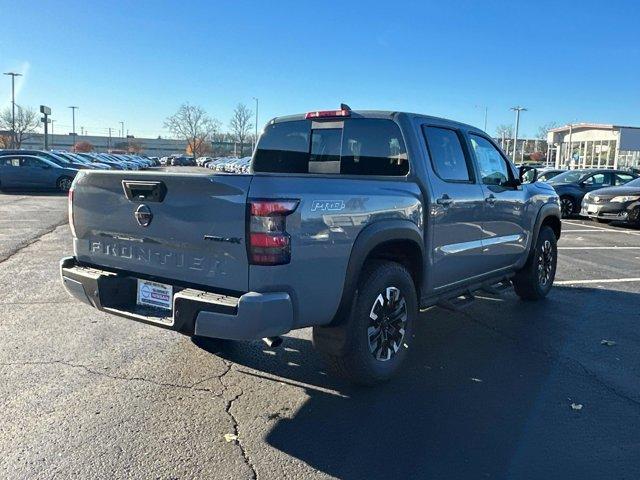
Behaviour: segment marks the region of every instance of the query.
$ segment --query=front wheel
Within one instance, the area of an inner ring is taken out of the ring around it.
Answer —
[[[534,252],[525,265],[516,275],[513,280],[515,291],[517,295],[524,300],[539,300],[545,297],[549,292],[553,284],[555,277],[557,262],[557,240],[554,232],[549,226],[543,226],[540,231],[534,247]]]
[[[568,197],[561,197],[560,201],[561,215],[562,218],[568,218],[572,216],[575,212],[575,206],[576,204],[572,198]]]
[[[333,327],[313,327],[313,344],[333,372],[355,384],[371,385],[388,380],[399,370],[407,355],[407,350],[412,338],[413,327],[418,311],[417,295],[413,279],[405,267],[397,263],[388,261],[373,261],[366,264],[360,276],[355,299],[348,317],[340,325]],[[340,348],[336,348],[336,338],[339,339]]]
[[[57,189],[63,192],[68,192],[70,189],[73,181],[71,178],[67,177],[61,177],[57,182]]]

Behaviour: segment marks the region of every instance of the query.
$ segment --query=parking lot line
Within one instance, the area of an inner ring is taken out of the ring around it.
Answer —
[[[616,279],[597,279],[575,280],[571,280],[555,281],[554,284],[557,285],[583,284],[589,284],[612,283],[640,282],[640,278],[620,278]]]
[[[558,250],[640,250],[640,246],[593,246],[591,247],[581,246],[579,247],[558,247]]]
[[[636,235],[636,236],[640,235],[640,232],[624,230],[615,229],[597,226],[593,225],[589,225],[588,228],[592,229],[601,230],[614,233],[621,233],[631,235]],[[564,223],[575,226],[585,227],[586,225],[565,220],[563,220],[563,224]],[[568,232],[571,230],[567,230]]]
[[[585,229],[575,229],[570,230],[563,230],[562,234],[575,233],[605,233],[609,231],[609,230],[586,229]]]

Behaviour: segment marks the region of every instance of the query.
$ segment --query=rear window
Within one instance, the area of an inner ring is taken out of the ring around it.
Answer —
[[[303,120],[277,123],[269,125],[261,137],[253,161],[253,171],[258,172],[366,175],[405,176],[409,170],[406,150],[399,127],[394,121],[383,119],[348,119],[337,121],[317,121]]]

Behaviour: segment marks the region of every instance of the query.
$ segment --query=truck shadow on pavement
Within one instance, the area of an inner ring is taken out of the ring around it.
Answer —
[[[541,303],[523,303],[510,294],[504,299],[484,298],[464,311],[454,313],[434,308],[421,316],[408,362],[400,377],[375,388],[355,388],[327,375],[309,340],[286,336],[283,347],[268,355],[262,343],[232,343],[216,349],[205,340],[195,340],[196,344],[240,365],[242,373],[289,383],[303,384],[310,399],[290,418],[277,418],[266,438],[268,444],[326,474],[340,478],[568,478],[599,478],[637,468],[637,448],[616,455],[616,469],[610,471],[611,459],[595,452],[606,446],[614,449],[637,443],[636,433],[640,428],[637,406],[611,395],[631,412],[587,418],[571,408],[572,401],[594,405],[608,390],[601,385],[613,371],[625,375],[624,363],[635,365],[632,378],[640,378],[634,345],[627,358],[625,349],[613,353],[600,343],[602,335],[622,336],[627,322],[640,320],[640,294],[600,289],[556,287],[548,299]],[[615,355],[617,359],[599,359],[598,355]],[[615,387],[624,390],[624,380]],[[244,371],[243,365],[258,372]]]

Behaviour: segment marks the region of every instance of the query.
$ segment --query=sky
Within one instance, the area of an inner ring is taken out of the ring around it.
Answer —
[[[515,122],[511,106],[520,105],[529,109],[521,115],[520,133],[532,137],[543,123],[593,122],[640,126],[640,2],[634,1],[392,1],[216,1],[194,0],[170,1],[94,1],[78,0],[27,2],[0,0],[0,69],[25,74],[16,83],[17,104],[38,108],[42,103],[51,107],[55,133],[71,132],[71,105],[78,105],[76,129],[104,135],[110,126],[116,134],[122,120],[129,133],[138,137],[165,136],[164,120],[186,102],[201,106],[226,129],[234,108],[240,101],[255,111],[254,97],[259,98],[259,127],[275,116],[338,107],[342,101],[353,108],[409,111],[451,118],[483,128],[485,106],[488,114],[487,132],[494,134],[498,125]],[[10,106],[11,80],[0,76],[0,109]]]

